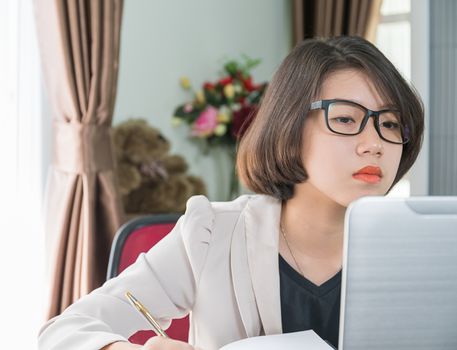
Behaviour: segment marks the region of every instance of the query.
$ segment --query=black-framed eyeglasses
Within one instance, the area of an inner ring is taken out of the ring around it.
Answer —
[[[342,99],[317,100],[311,104],[310,110],[324,109],[327,128],[334,133],[342,135],[347,135],[351,136],[360,134],[364,129],[370,117],[374,118],[374,126],[380,138],[387,142],[398,144],[406,144],[409,140],[409,129],[401,123],[399,111],[395,110],[385,109],[378,111],[371,110],[355,102]]]

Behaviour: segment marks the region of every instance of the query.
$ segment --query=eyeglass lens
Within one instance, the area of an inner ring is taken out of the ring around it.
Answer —
[[[328,125],[331,130],[338,133],[349,135],[353,135],[359,133],[362,123],[367,111],[357,105],[341,102],[332,102],[328,108]],[[389,111],[388,112],[384,112],[379,115],[379,130],[383,138],[389,141],[400,143],[403,141],[403,133],[399,115],[395,112]]]

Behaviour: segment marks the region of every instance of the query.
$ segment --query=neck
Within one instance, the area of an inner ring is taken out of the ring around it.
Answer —
[[[312,250],[315,252],[332,250],[337,251],[341,249],[343,240],[344,218],[346,207],[335,202],[307,182],[303,184],[296,185],[294,197],[283,203],[281,215],[281,222],[288,239],[300,250]]]

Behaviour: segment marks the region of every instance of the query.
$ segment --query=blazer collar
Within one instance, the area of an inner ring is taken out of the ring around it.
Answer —
[[[260,325],[266,334],[277,334],[282,333],[279,274],[278,259],[278,250],[279,224],[281,208],[281,201],[265,195],[255,195],[250,198],[236,225],[232,241],[231,258],[232,275],[237,301],[244,326],[248,337],[260,335]],[[246,268],[246,261],[248,265],[248,272]]]

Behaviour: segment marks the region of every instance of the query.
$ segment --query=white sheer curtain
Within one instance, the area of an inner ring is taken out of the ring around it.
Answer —
[[[47,158],[46,152],[49,136],[47,116],[43,116],[42,92],[32,4],[32,0],[0,0],[0,157],[2,165],[0,169],[0,232],[1,236],[0,251],[0,316],[2,323],[2,348],[36,349],[36,333],[43,320],[43,307],[45,283],[44,272],[44,236],[42,230],[42,209],[43,180]]]

